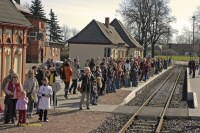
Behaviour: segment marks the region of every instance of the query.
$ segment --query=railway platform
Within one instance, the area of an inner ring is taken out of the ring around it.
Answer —
[[[121,106],[122,106],[127,103],[133,98],[138,94],[136,93],[140,93],[140,90],[155,79],[164,73],[169,69],[172,67],[170,67],[166,70],[164,70],[160,73],[151,77],[145,82],[144,81],[140,82],[139,83],[137,87],[122,88],[118,90],[117,89],[117,93],[114,93],[106,94],[102,96],[100,96],[100,101],[106,97],[107,97],[108,100],[113,97],[120,97],[119,93],[126,92],[126,95],[122,96],[121,99],[120,103],[103,103],[101,102],[96,106],[91,105],[89,110],[84,109],[84,107],[83,107],[83,111],[92,111],[109,112],[113,112],[118,108]],[[57,93],[58,99],[58,106],[55,107],[55,109],[67,110],[71,111],[74,110],[79,110],[79,104],[81,95],[79,92],[76,94],[71,94],[69,95],[69,99],[65,99],[64,94],[64,90],[62,89]],[[64,87],[64,83],[59,80],[57,80],[59,81],[63,89]],[[53,110],[53,107],[52,108]]]
[[[189,111],[189,116],[194,119],[200,119],[200,75],[198,70],[196,70],[195,77],[196,78],[192,78],[192,73],[190,76],[189,71],[189,69],[187,69],[187,99],[188,101],[192,101],[193,105],[193,108],[190,108]]]
[[[99,101],[100,101],[97,106],[92,105],[90,106],[90,110],[85,109],[84,104],[83,105],[83,110],[81,111],[88,111],[107,112],[113,112],[120,113],[120,108],[121,107],[125,104],[127,103],[139,93],[140,93],[141,89],[145,87],[148,84],[171,68],[170,66],[167,70],[164,70],[160,73],[151,77],[145,82],[143,81],[139,82],[137,87],[122,88],[117,90],[117,93],[111,93],[100,96]],[[64,82],[61,81],[59,77],[55,79],[57,80],[56,81],[60,83],[62,89],[58,91],[56,95],[57,95],[58,103],[56,107],[52,106],[51,110],[57,110],[74,111],[78,111],[79,109],[79,104],[81,95],[77,90],[77,94],[69,94],[68,99],[65,99],[64,94]],[[4,98],[1,97],[0,100],[0,102],[4,107],[3,102]],[[109,98],[111,100],[115,99],[118,101],[112,102],[113,101],[108,102]],[[131,114],[134,113],[134,108],[133,111],[130,111]],[[119,111],[115,111],[118,110],[119,110]]]

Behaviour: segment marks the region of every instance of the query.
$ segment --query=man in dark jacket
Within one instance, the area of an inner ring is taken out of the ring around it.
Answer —
[[[95,78],[94,77],[91,72],[89,67],[86,67],[85,70],[85,74],[82,75],[79,81],[82,81],[81,87],[83,91],[81,94],[82,94],[80,102],[80,110],[82,110],[82,105],[84,101],[85,96],[86,94],[86,105],[87,109],[91,109],[89,107],[90,94],[91,92],[92,80],[93,82]]]

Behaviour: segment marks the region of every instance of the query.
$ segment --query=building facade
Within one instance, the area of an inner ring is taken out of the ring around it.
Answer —
[[[1,87],[4,78],[9,74],[9,70],[12,69],[16,72],[19,76],[20,81],[23,83],[25,79],[26,67],[26,50],[28,45],[27,40],[27,35],[28,29],[31,25],[27,19],[18,11],[11,1],[5,0],[1,0],[0,3],[0,65],[0,73]],[[1,96],[3,95],[2,90],[2,86],[1,89]]]
[[[49,36],[48,25],[47,23],[48,19],[35,16],[32,15],[29,9],[24,9],[24,7],[20,5],[20,0],[15,1],[13,0],[14,5],[15,5],[20,12],[27,18],[32,25],[32,26],[28,31],[28,42],[29,44],[27,48],[27,55],[26,62],[29,63],[41,63],[45,62],[50,58],[54,60],[60,60],[60,55],[61,47],[64,45],[61,43],[53,42],[49,42]]]

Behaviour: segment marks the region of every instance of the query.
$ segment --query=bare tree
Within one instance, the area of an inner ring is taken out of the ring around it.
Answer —
[[[66,42],[71,36],[71,32],[70,28],[66,25],[63,25],[62,27],[63,41]]]
[[[136,34],[136,37],[138,41],[144,48],[144,56],[146,56],[146,49],[148,45],[151,45],[152,49],[152,56],[154,56],[154,47],[155,45],[158,41],[161,36],[166,36],[169,38],[171,34],[169,32],[173,31],[170,26],[169,23],[175,21],[175,18],[170,16],[170,10],[168,6],[169,0],[125,0],[120,4],[120,8],[118,11],[122,16],[127,26],[132,29],[132,33]]]
[[[62,29],[62,33],[64,41],[66,41],[70,38],[76,35],[79,31],[75,28],[71,28],[66,25],[63,25]]]
[[[194,33],[195,31],[194,35],[195,34],[194,38],[195,42],[198,40],[200,40],[200,32],[199,34],[200,30],[200,5],[194,13],[195,18],[194,21],[194,26],[193,24],[194,27]],[[193,21],[191,22],[193,23]],[[192,19],[192,16],[191,17]]]
[[[76,28],[71,28],[71,35],[74,36],[79,32]]]
[[[176,43],[181,44],[191,44],[192,42],[192,37],[193,39],[192,35],[192,31],[191,31],[186,27],[184,27],[182,34],[176,36],[176,41],[175,39]]]

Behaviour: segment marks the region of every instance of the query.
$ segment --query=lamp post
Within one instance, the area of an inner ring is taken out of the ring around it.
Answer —
[[[194,48],[194,33],[195,21],[196,17],[194,16],[192,16],[193,22],[193,39],[192,44]],[[190,54],[192,54],[191,52]]]
[[[168,28],[168,29],[167,33],[168,31],[167,38],[167,49],[166,47],[167,51],[167,61],[168,59],[168,48],[169,38],[170,28]]]

